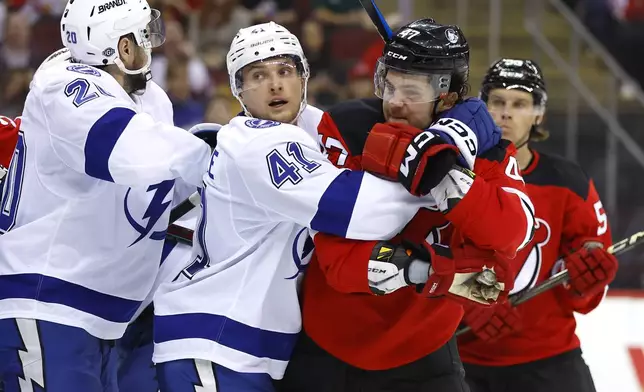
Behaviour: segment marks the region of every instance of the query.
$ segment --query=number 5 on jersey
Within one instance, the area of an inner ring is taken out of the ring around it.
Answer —
[[[601,201],[597,201],[593,206],[594,206],[595,213],[599,224],[597,232],[597,235],[600,236],[606,233],[608,228],[608,220]]]
[[[272,150],[266,157],[271,180],[274,186],[279,189],[285,183],[290,181],[293,185],[297,184],[302,180],[302,176],[299,172],[300,168],[305,170],[306,172],[311,173],[320,167],[320,163],[307,160],[304,156],[301,146],[297,143],[293,142],[289,142],[286,149],[288,154],[292,159],[287,159],[276,149]]]

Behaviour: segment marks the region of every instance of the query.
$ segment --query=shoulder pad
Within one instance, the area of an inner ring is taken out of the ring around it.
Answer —
[[[526,183],[543,186],[554,186],[566,188],[585,200],[588,196],[590,183],[590,179],[586,172],[576,163],[557,155],[543,153],[539,153],[539,160],[535,169],[523,177]]]
[[[370,99],[353,100],[341,103],[334,106],[326,112],[332,118],[351,155],[361,155],[369,132],[376,123],[382,123],[386,121],[382,110],[382,100],[376,98]]]

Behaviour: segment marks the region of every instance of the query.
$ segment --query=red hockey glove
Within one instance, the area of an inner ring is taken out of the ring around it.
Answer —
[[[494,257],[493,253],[480,250],[470,245],[466,245],[456,248],[450,248],[438,245],[431,245],[424,243],[421,248],[425,251],[424,257],[431,263],[430,275],[422,291],[427,297],[436,297],[445,295],[463,304],[476,304],[488,306],[498,301],[502,302],[506,300],[509,292],[513,287],[513,275],[509,273],[510,267],[505,260]],[[424,254],[417,250],[417,254]]]
[[[399,123],[379,123],[374,126],[367,137],[362,156],[362,168],[367,171],[401,183],[411,194],[418,196],[426,195],[438,184],[454,165],[460,152],[457,147],[447,143],[443,138],[429,130],[424,131],[408,125]]]
[[[0,181],[4,177],[8,168],[14,153],[18,138],[18,133],[20,125],[20,118],[16,119],[15,121],[7,117],[0,116]]]
[[[578,295],[583,296],[593,296],[604,291],[605,287],[615,278],[618,266],[616,258],[601,247],[595,247],[590,249],[586,247],[582,248],[564,258],[564,266],[568,269],[569,277],[568,288]]]
[[[512,307],[509,301],[495,304],[490,307],[472,306],[465,307],[465,314],[463,320],[471,329],[474,334],[480,339],[487,342],[493,342],[504,336],[520,331],[523,327],[522,321],[519,313],[516,308]]]

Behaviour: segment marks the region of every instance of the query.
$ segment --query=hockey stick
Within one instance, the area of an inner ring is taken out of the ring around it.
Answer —
[[[199,192],[195,192],[177,206],[173,208],[170,214],[169,226],[166,232],[166,237],[172,238],[182,243],[192,246],[192,240],[194,231],[190,229],[174,224],[177,220],[184,216],[194,208],[199,206],[201,198]]]
[[[515,307],[567,281],[569,277],[568,271],[564,269],[531,289],[525,291],[512,296],[510,299],[510,303]],[[641,244],[644,243],[644,231],[640,231],[610,246],[607,250],[612,255],[617,256],[623,254]],[[467,326],[458,330],[454,335],[459,336],[470,331],[471,327]]]
[[[195,192],[171,210],[169,220],[169,224],[172,224],[192,210],[192,209],[200,204],[200,196],[199,192]]]
[[[358,0],[367,13],[382,39],[386,42],[390,41],[393,35],[393,33],[390,27],[375,2],[375,0]]]

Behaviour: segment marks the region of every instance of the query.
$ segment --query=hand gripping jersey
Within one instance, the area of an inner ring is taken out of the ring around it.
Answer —
[[[536,208],[537,229],[531,242],[517,256],[517,261],[523,265],[515,281],[514,294],[530,288],[550,277],[557,260],[571,252],[571,248],[579,247],[581,240],[600,239],[606,249],[612,243],[607,218],[593,183],[578,165],[559,157],[533,151],[534,159],[522,173],[528,193]],[[573,312],[588,313],[596,307],[603,298],[602,294],[586,299],[574,300],[562,286],[542,294],[519,306],[518,310],[522,318],[523,330],[516,334],[505,336],[491,343],[486,343],[469,334],[459,337],[459,348],[463,362],[491,366],[507,366],[530,362],[564,353],[581,345],[575,333],[576,324]]]
[[[431,353],[446,343],[453,335],[462,317],[462,306],[448,299],[428,299],[417,294],[412,286],[384,296],[374,296],[369,288],[366,272],[375,241],[353,241],[322,233],[315,235],[315,252],[302,286],[304,330],[318,345],[337,358],[356,367],[369,370],[389,369],[412,362]],[[521,247],[529,241],[534,223],[531,206],[514,156],[514,147],[504,140],[494,144],[484,142],[492,132],[498,132],[487,112],[465,107],[452,109],[463,127],[478,137],[478,146],[488,144],[485,150],[479,150],[473,167],[477,176],[467,195],[446,216],[434,206],[420,211],[393,242],[404,239],[418,243],[425,240],[451,246],[467,239],[483,249],[496,250],[498,257],[512,258]],[[373,99],[347,102],[333,108],[325,114],[318,129],[321,141],[328,151],[329,159],[339,167],[359,168],[362,151],[367,134],[375,123],[385,121],[381,110],[382,101]],[[482,104],[478,101],[468,103],[480,108]]]
[[[310,259],[313,247],[308,230],[325,232],[348,238],[371,240],[388,238],[398,233],[420,208],[433,204],[433,199],[412,197],[400,184],[379,179],[367,173],[335,168],[321,153],[317,140],[316,129],[322,112],[308,106],[299,120],[300,127],[241,116],[235,118],[220,130],[210,170],[204,177],[205,188],[202,194],[202,217],[196,228],[193,261],[172,284],[162,285],[155,301],[155,363],[192,358],[208,360],[239,372],[267,373],[277,380],[282,377],[301,326],[301,317],[298,299],[298,278]]]
[[[143,96],[131,98],[109,74],[89,66],[62,62],[36,73],[26,101],[18,143],[7,181],[9,191],[3,195],[0,221],[0,272],[0,318],[24,318],[44,320],[81,328],[100,339],[118,339],[150,290],[158,269],[167,225],[175,178],[181,177],[197,187],[209,163],[210,148],[197,138],[172,125],[172,108],[166,94],[152,82]]]

